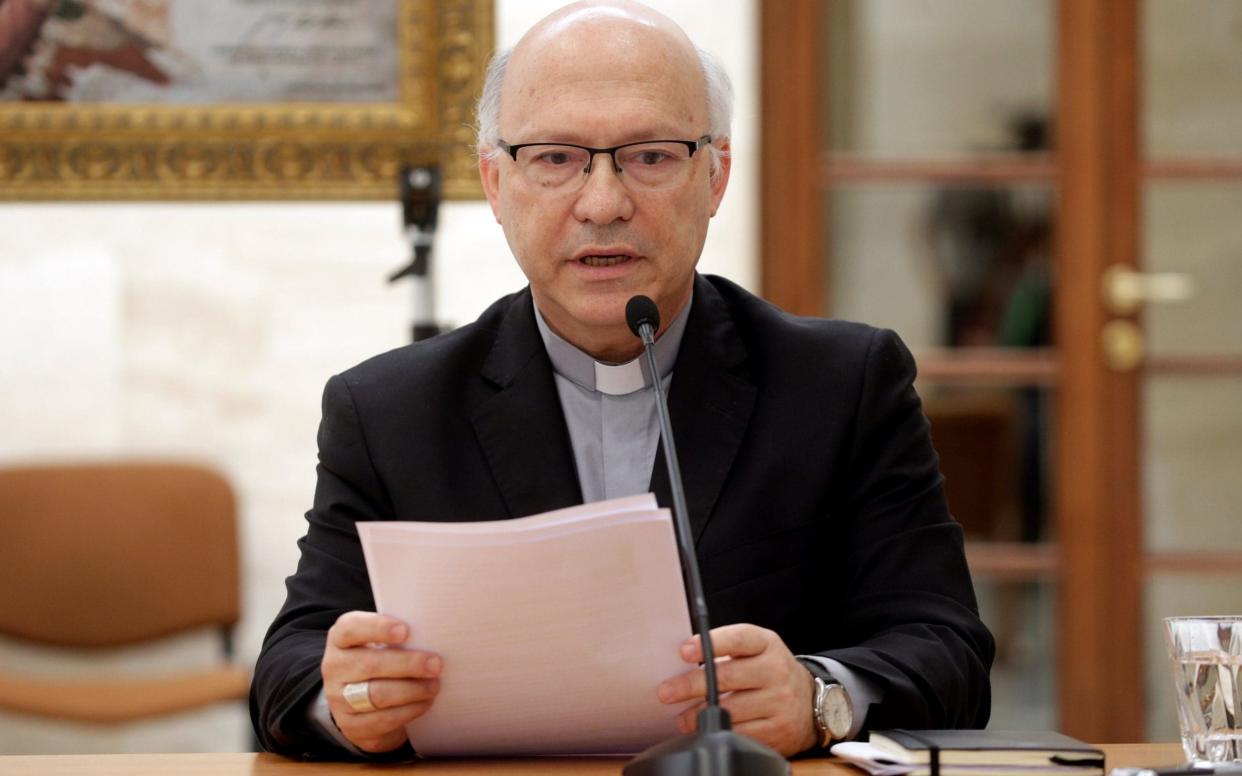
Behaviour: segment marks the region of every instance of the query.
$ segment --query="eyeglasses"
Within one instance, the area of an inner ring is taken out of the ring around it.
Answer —
[[[497,145],[513,159],[520,174],[531,184],[560,193],[576,190],[582,186],[591,172],[595,156],[599,154],[609,154],[614,170],[629,187],[636,189],[660,189],[683,183],[690,168],[689,163],[694,153],[711,142],[711,135],[705,135],[696,140],[659,140],[635,142],[608,148],[596,148],[564,143],[533,143],[511,144],[499,141]]]

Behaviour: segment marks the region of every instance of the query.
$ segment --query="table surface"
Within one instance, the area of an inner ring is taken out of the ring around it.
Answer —
[[[289,760],[270,754],[237,753],[233,754],[133,754],[85,755],[0,756],[0,776],[64,776],[82,774],[97,776],[163,776],[167,774],[213,776],[332,776],[350,774],[412,771],[422,775],[452,774],[456,776],[563,773],[587,776],[594,774],[618,774],[627,760],[623,758],[565,758],[430,760],[400,765],[378,765],[358,763],[308,763]],[[1179,744],[1103,744],[1108,769],[1120,766],[1168,766],[1182,762],[1183,755]],[[862,772],[831,758],[798,760],[792,764],[795,776],[864,776]]]

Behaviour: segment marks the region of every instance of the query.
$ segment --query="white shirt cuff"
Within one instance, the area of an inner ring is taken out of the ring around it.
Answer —
[[[313,703],[309,705],[308,714],[310,720],[326,738],[338,744],[353,754],[359,756],[364,756],[363,752],[352,744],[339,729],[332,717],[325,693],[322,686]]]

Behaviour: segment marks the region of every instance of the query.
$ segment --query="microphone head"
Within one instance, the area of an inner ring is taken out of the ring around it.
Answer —
[[[644,324],[649,324],[652,328],[652,333],[658,331],[660,322],[660,314],[657,306],[652,299],[644,295],[635,295],[628,300],[625,312],[627,324],[635,336],[642,337],[641,328]]]

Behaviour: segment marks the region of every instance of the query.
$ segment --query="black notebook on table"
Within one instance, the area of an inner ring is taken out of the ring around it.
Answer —
[[[990,774],[1005,774],[1009,776],[1028,774],[1056,776],[1103,774],[1104,756],[1101,750],[1071,737],[1051,731],[927,730],[884,730],[871,732],[869,743],[882,752],[883,760],[891,763],[912,766],[907,773],[931,776],[986,776]]]

